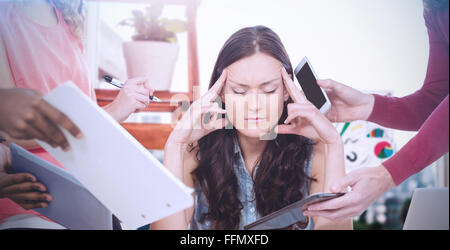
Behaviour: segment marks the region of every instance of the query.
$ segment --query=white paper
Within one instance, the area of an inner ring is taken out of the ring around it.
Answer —
[[[71,148],[70,152],[65,152],[58,148],[53,148],[44,142],[39,141],[40,145],[52,155],[113,213],[128,227],[137,228],[182,210],[193,205],[192,189],[188,187],[172,174],[149,152],[115,120],[105,111],[86,96],[71,82],[67,82],[43,98],[64,113],[80,128],[84,135],[83,139],[76,139],[63,129],[64,133],[70,144]]]

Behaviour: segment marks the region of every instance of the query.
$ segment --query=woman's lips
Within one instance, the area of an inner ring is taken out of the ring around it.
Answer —
[[[258,122],[264,120],[264,118],[256,117],[258,118],[245,118],[245,121],[254,122]]]

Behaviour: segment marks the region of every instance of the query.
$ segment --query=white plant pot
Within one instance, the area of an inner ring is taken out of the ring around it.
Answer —
[[[130,42],[125,42],[123,45],[124,55],[127,67],[127,73],[129,78],[140,77],[148,77],[150,84],[155,90],[166,91],[170,90],[172,78],[176,61],[179,53],[179,47],[177,43],[172,43],[149,41],[134,41]]]

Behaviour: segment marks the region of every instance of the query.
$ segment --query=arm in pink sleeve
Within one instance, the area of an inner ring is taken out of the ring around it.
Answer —
[[[426,77],[423,85],[421,89],[410,95],[400,98],[375,95],[375,103],[371,114],[367,120],[381,125],[387,127],[404,130],[417,131],[428,117],[439,104],[449,94],[449,77],[448,24],[448,7],[446,12],[436,13],[425,13],[425,17],[429,38],[430,47],[428,64]]]
[[[394,182],[398,185],[410,176],[420,171],[449,151],[449,97],[447,96],[432,113],[420,129],[417,135],[410,140],[403,148],[383,164],[389,172],[393,178]]]

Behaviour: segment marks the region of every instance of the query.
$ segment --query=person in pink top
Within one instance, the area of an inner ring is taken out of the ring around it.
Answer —
[[[424,17],[428,32],[430,48],[428,65],[426,77],[422,87],[414,93],[401,98],[366,94],[340,83],[330,80],[317,81],[327,92],[332,103],[332,108],[326,116],[331,120],[337,122],[346,122],[356,120],[368,120],[386,127],[419,132],[403,148],[380,166],[353,171],[334,184],[331,189],[337,191],[349,186],[353,190],[342,197],[313,205],[303,209],[305,214],[311,216],[321,216],[334,220],[339,220],[360,215],[364,210],[384,193],[402,182],[410,176],[420,171],[448,152],[449,148],[449,19],[449,0],[424,0]]]
[[[0,89],[10,89],[15,88],[32,89],[42,94],[48,93],[66,81],[72,81],[88,96],[95,101],[95,94],[88,78],[88,71],[86,62],[84,58],[84,49],[82,39],[84,20],[82,10],[83,0],[52,0],[14,1],[0,1]],[[0,228],[10,225],[17,227],[50,228],[61,228],[57,224],[41,218],[34,212],[28,209],[47,206],[53,197],[47,194],[36,195],[36,191],[46,190],[43,184],[29,185],[30,180],[24,180],[20,183],[14,183],[1,189],[7,189],[13,187],[27,187],[19,193],[0,200]],[[125,120],[131,113],[146,108],[149,103],[149,97],[153,92],[146,78],[135,78],[127,81],[114,101],[103,108],[119,122]],[[41,158],[57,165],[62,166],[33,140],[18,140],[7,136],[6,140],[15,142]],[[2,180],[15,178],[13,174],[6,175],[2,172]],[[70,145],[64,145],[64,150],[70,150]]]

